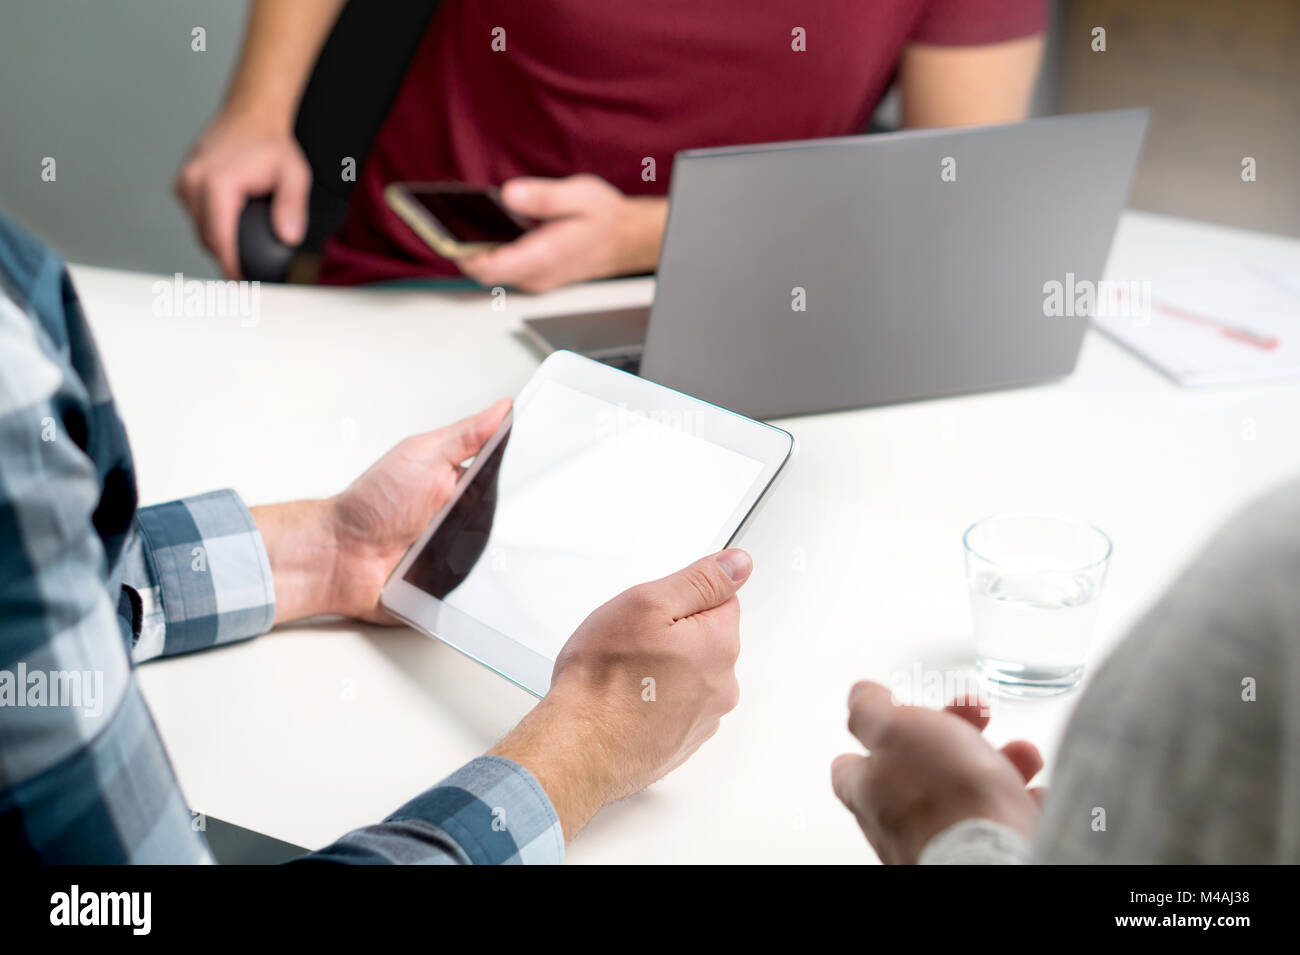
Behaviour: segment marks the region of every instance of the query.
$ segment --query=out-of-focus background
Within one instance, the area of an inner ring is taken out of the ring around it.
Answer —
[[[242,39],[246,2],[229,0],[3,0],[0,15],[0,208],[56,246],[70,261],[165,273],[180,272],[216,277],[217,269],[198,243],[170,188],[176,172],[193,140],[219,106]],[[205,28],[207,52],[191,51],[191,30]],[[55,158],[56,183],[43,182],[41,175],[44,157]]]
[[[220,102],[242,35],[246,3],[223,0],[4,0],[0,17],[0,207],[39,232],[76,262],[207,277],[216,273],[171,194],[171,181],[190,144]],[[1296,0],[1049,0],[1053,27],[1034,111],[1041,114],[1141,105],[1153,108],[1153,119],[1131,204],[1137,208],[1300,237],[1300,2]],[[56,159],[57,186],[40,178],[45,157]],[[206,30],[206,52],[191,51],[191,30]],[[1255,159],[1256,182],[1242,182],[1244,157]],[[1094,29],[1105,29],[1105,52],[1094,51]]]

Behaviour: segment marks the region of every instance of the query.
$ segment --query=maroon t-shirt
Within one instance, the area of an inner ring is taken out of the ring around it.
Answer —
[[[456,267],[426,246],[384,203],[381,191],[388,182],[454,180],[489,186],[520,175],[561,177],[581,172],[595,173],[629,195],[666,195],[673,155],[681,149],[847,135],[862,131],[891,81],[901,50],[910,42],[951,45],[992,43],[1038,33],[1046,27],[1043,0],[639,0],[445,0],[424,37],[359,177],[345,225],[325,246],[320,281],[341,284],[458,273]],[[645,179],[646,158],[654,159],[654,180]]]

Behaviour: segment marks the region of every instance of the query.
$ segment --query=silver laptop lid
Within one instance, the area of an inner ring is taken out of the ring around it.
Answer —
[[[939,396],[1029,383],[1066,375],[1074,368],[1088,319],[1045,316],[1045,282],[1099,280],[1120,213],[1126,202],[1147,124],[1147,110],[1135,109],[1038,119],[1012,125],[936,130],[681,152],[673,169],[670,210],[641,375],[752,417],[773,417]]]

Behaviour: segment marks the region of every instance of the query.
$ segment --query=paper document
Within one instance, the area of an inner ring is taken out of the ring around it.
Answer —
[[[1150,282],[1149,295],[1130,295],[1120,301],[1133,307],[1097,310],[1093,324],[1182,385],[1191,387],[1300,379],[1300,267],[1283,263],[1227,263],[1218,267],[1160,277]]]

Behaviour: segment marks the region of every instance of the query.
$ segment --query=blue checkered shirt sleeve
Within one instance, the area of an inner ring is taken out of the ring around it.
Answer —
[[[380,824],[352,831],[334,843],[296,862],[435,864],[541,864],[562,862],[565,844],[560,823],[544,790],[528,771],[506,758],[490,755],[477,758],[434,787],[411,800]]]
[[[234,491],[223,490],[138,510],[124,553],[119,576],[130,608],[133,637],[132,659],[138,663],[155,657],[188,652],[255,636],[268,630],[274,621],[275,603],[271,571],[262,539],[246,506]]]
[[[205,648],[262,633],[274,620],[274,587],[265,549],[248,510],[233,491],[222,491],[137,510],[132,457],[92,337],[62,263],[49,249],[0,215],[0,856],[11,862],[98,863],[211,862],[199,819],[187,806],[133,673],[132,662]],[[524,768],[498,757],[481,757],[379,823],[349,834],[306,860],[349,862],[483,863],[560,861],[564,852],[560,824],[542,788]]]

